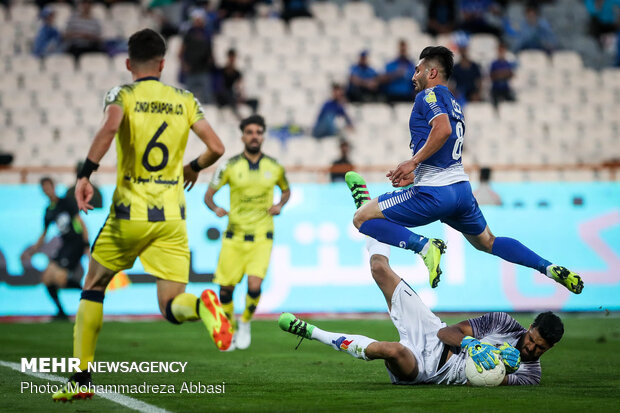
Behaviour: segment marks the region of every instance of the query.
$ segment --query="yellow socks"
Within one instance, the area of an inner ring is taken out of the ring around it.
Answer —
[[[104,292],[95,290],[85,290],[82,293],[76,317],[74,329],[74,345],[73,356],[80,359],[80,364],[79,368],[83,371],[87,371],[88,363],[93,361],[98,335],[103,322],[103,304]]]
[[[253,316],[260,299],[261,291],[248,291],[248,294],[246,296],[246,306],[241,318],[241,320],[245,323],[249,322]]]
[[[166,319],[171,315],[177,323],[181,323],[185,321],[194,321],[200,319],[197,310],[198,298],[194,295],[190,293],[181,293],[171,300],[166,311]]]

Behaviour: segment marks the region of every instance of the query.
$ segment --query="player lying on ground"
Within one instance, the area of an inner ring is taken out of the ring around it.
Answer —
[[[412,79],[417,93],[409,122],[413,158],[403,162],[387,174],[394,187],[414,186],[402,190],[386,193],[371,201],[362,178],[353,172],[346,175],[345,179],[353,193],[357,208],[353,222],[359,231],[384,243],[411,250],[421,255],[429,271],[430,283],[433,288],[437,287],[441,272],[439,264],[446,247],[441,239],[430,239],[412,232],[406,228],[421,226],[440,220],[461,232],[474,247],[508,261],[535,269],[563,285],[576,295],[582,292],[583,282],[578,275],[541,257],[516,240],[508,237],[494,237],[472,193],[468,175],[464,171],[461,161],[461,155],[465,131],[465,120],[461,109],[446,85],[453,68],[453,54],[449,49],[440,46],[424,48]]]
[[[325,331],[297,318],[293,314],[285,313],[280,316],[278,323],[281,329],[304,338],[316,340],[337,350],[346,352],[356,358],[367,360],[384,359],[392,384],[465,384],[467,380],[465,374],[465,362],[468,353],[472,357],[479,370],[493,368],[500,360],[494,355],[500,351],[507,373],[502,385],[528,385],[539,384],[541,376],[540,356],[560,340],[563,334],[563,326],[560,318],[550,312],[539,314],[527,330],[506,313],[488,313],[480,317],[463,321],[447,327],[421,300],[412,288],[391,269],[388,262],[389,246],[368,238],[368,247],[372,275],[387,301],[390,317],[400,336],[400,342],[384,342],[360,335]],[[476,345],[481,345],[481,350],[476,350]]]
[[[200,298],[185,291],[189,276],[189,251],[185,217],[184,185],[190,189],[196,181],[199,171],[214,163],[224,152],[224,145],[205,119],[200,105],[190,92],[162,84],[159,79],[164,66],[165,42],[159,34],[147,28],[133,34],[128,41],[129,55],[126,68],[131,71],[134,83],[114,88],[106,94],[103,124],[97,133],[89,151],[84,167],[78,177],[75,194],[79,209],[86,211],[93,208],[89,203],[94,191],[88,179],[116,137],[118,166],[117,181],[109,216],[93,244],[90,263],[76,317],[74,332],[74,357],[80,358],[80,372],[71,377],[69,381],[85,385],[92,380],[86,366],[93,360],[96,343],[103,320],[103,300],[106,287],[117,272],[131,268],[138,256],[147,272],[157,277],[157,293],[160,311],[173,324],[202,319],[219,349],[229,348],[232,338],[232,328],[213,290],[204,290]],[[185,167],[182,162],[190,127],[206,145],[206,151]],[[70,400],[76,398],[92,397],[91,393],[75,393],[66,386],[53,396],[54,400]]]

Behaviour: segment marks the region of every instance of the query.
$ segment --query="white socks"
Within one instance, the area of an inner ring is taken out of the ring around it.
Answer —
[[[356,358],[367,360],[365,353],[365,351],[368,345],[376,341],[376,340],[360,335],[346,334],[324,331],[315,326],[311,338],[340,351],[346,352]]]
[[[380,255],[384,256],[388,258],[390,257],[390,246],[386,244],[380,242],[373,238],[366,236],[366,247],[369,253],[370,258],[374,255]]]

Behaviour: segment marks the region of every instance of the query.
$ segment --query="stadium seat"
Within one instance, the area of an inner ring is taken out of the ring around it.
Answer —
[[[46,57],[43,61],[44,68],[47,73],[54,73],[71,74],[75,69],[75,65],[73,56],[62,54],[57,54]]]
[[[389,30],[393,37],[406,39],[410,39],[421,32],[419,24],[413,19],[408,17],[397,17],[389,20],[388,24]]]
[[[110,65],[110,59],[108,55],[104,53],[86,53],[80,57],[78,64],[79,71],[83,73],[109,73],[111,68]]]
[[[221,29],[221,35],[231,38],[241,39],[245,39],[249,38],[253,36],[253,31],[252,26],[250,21],[246,19],[227,19],[222,22]]]
[[[260,18],[255,20],[255,25],[256,33],[259,37],[268,38],[274,38],[281,39],[287,36],[285,25],[283,21],[278,19],[266,18]]]
[[[583,66],[583,62],[580,55],[573,51],[566,50],[562,51],[555,51],[551,57],[553,67],[557,70],[564,70],[572,72],[578,72]]]
[[[55,14],[55,22],[58,28],[65,28],[68,21],[73,11],[72,7],[69,3],[65,3],[56,2],[48,5],[54,10]]]
[[[321,2],[313,1],[310,5],[310,10],[313,16],[314,17],[325,24],[330,24],[338,21],[341,17],[341,12],[339,8],[336,4],[329,2]]]
[[[91,8],[91,13],[93,17],[103,23],[105,22],[109,22],[108,13],[106,6],[102,3],[97,3],[93,2]],[[107,25],[105,24],[101,24],[105,27]]]
[[[542,72],[547,69],[550,65],[549,59],[547,55],[542,51],[534,50],[527,50],[519,53],[518,56],[519,64],[520,68],[528,70],[528,69],[533,70],[538,72]]]
[[[495,110],[491,104],[486,102],[474,102],[468,104],[465,108],[465,115],[466,119],[474,121],[491,121],[497,117]]]
[[[359,2],[349,2],[344,5],[342,9],[343,17],[346,20],[358,22],[363,22],[371,20],[375,17],[374,11],[371,5],[367,3]]]
[[[321,30],[318,23],[315,19],[309,18],[297,18],[292,20],[289,25],[290,35],[296,38],[313,40],[319,38],[321,35]]]
[[[525,122],[529,119],[530,115],[527,106],[519,102],[501,102],[498,107],[498,113],[499,119],[503,122],[511,121],[518,122]]]
[[[38,9],[36,5],[32,3],[27,3],[18,3],[14,4],[11,8],[11,22],[14,24],[28,25],[36,22],[38,15]]]
[[[26,77],[31,76],[37,76],[41,71],[41,61],[32,55],[28,54],[23,54],[19,55],[15,55],[10,58],[10,64],[7,70],[16,73],[20,73]]]
[[[138,4],[130,3],[113,3],[110,8],[110,16],[112,20],[119,21],[130,21],[137,22],[140,20],[142,12],[140,7]]]

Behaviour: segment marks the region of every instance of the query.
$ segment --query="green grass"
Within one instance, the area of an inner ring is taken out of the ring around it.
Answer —
[[[487,389],[462,386],[391,386],[382,361],[365,362],[335,351],[317,342],[304,341],[296,351],[297,338],[279,330],[275,321],[257,321],[253,323],[253,343],[249,350],[223,353],[217,351],[199,323],[175,327],[163,321],[134,323],[106,322],[100,335],[96,360],[117,361],[188,361],[186,374],[101,374],[94,376],[95,384],[174,384],[177,394],[127,394],[132,397],[174,412],[206,411],[221,412],[409,411],[455,412],[462,411],[561,411],[620,412],[620,317],[564,315],[566,333],[563,340],[542,358],[543,374],[541,385],[536,387],[503,387]],[[0,360],[18,362],[23,357],[71,357],[72,324],[67,323],[47,324],[0,324]],[[53,404],[48,394],[20,394],[20,382],[28,380],[40,385],[47,382],[0,366],[0,411],[5,412],[73,412],[126,411],[123,407],[97,396],[89,401],[78,401],[71,404]],[[397,340],[397,333],[389,320],[317,321],[323,329],[363,334],[380,340]],[[225,394],[178,394],[183,381],[207,384],[225,384]],[[516,317],[526,326],[532,321],[531,315]],[[465,318],[450,316],[443,319],[451,324]]]

